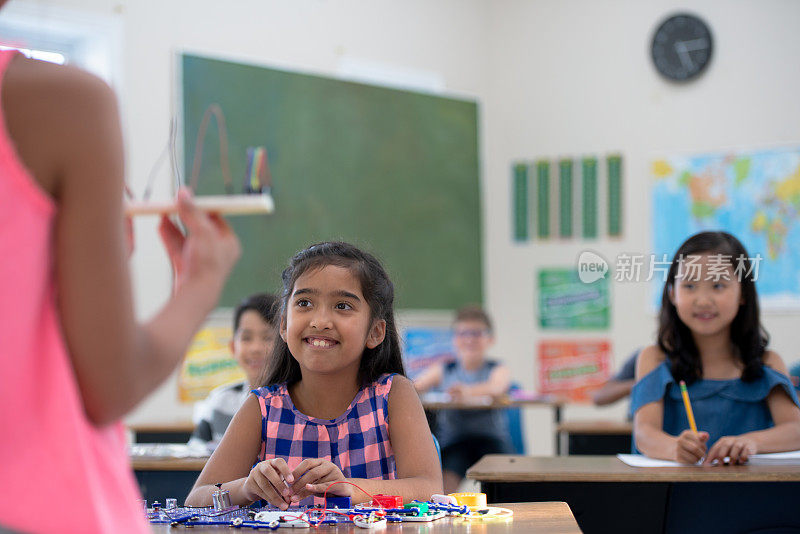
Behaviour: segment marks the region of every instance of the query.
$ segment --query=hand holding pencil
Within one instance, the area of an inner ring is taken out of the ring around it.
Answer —
[[[706,444],[710,435],[706,432],[698,432],[695,421],[685,382],[681,380],[680,387],[689,424],[690,429],[683,431],[678,437],[676,443],[676,460],[682,463],[695,464],[706,456],[707,448]]]

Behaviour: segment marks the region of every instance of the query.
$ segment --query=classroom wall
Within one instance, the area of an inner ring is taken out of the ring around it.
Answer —
[[[800,20],[800,3],[788,1],[594,1],[568,2],[542,0],[494,2],[489,25],[488,97],[483,108],[486,119],[486,293],[488,305],[497,320],[498,354],[509,354],[514,375],[533,381],[535,345],[544,333],[537,328],[533,302],[535,269],[544,266],[574,265],[579,252],[590,247],[609,260],[624,252],[650,254],[651,231],[649,163],[654,156],[776,146],[796,146],[800,140],[800,106],[795,105],[800,89],[800,70],[793,68],[800,41],[795,22]],[[510,241],[510,161],[576,155],[601,155],[616,150],[624,155],[624,237],[587,242],[513,245]],[[649,44],[656,27],[668,14],[686,9],[700,15],[710,26],[715,40],[713,60],[701,78],[684,86],[667,83],[656,72],[649,57]],[[657,324],[649,306],[647,283],[612,283],[613,308],[611,332],[617,367],[634,348],[653,342]],[[771,347],[790,361],[800,359],[800,315],[765,313],[762,320],[772,336]],[[624,402],[607,410],[566,409],[565,418],[619,416],[625,411]],[[533,450],[545,452],[548,442],[540,439]],[[544,432],[545,421],[533,423]]]
[[[543,334],[536,326],[533,277],[539,267],[573,265],[579,252],[589,247],[611,259],[621,252],[650,253],[649,162],[652,156],[793,144],[800,142],[800,108],[794,103],[800,91],[800,72],[792,68],[800,42],[795,22],[800,19],[800,3],[792,1],[694,0],[689,7],[709,23],[715,38],[715,54],[708,71],[698,80],[685,86],[670,85],[657,75],[648,56],[651,34],[661,19],[688,4],[674,1],[521,0],[517,1],[464,0],[338,1],[325,0],[206,2],[195,1],[15,0],[10,4],[30,6],[47,18],[56,7],[108,16],[122,22],[120,92],[130,180],[139,193],[166,140],[169,117],[174,111],[174,52],[182,50],[333,76],[344,61],[371,62],[408,74],[408,78],[441,80],[447,92],[475,97],[480,101],[481,133],[485,301],[497,324],[496,355],[505,359],[526,389],[534,388],[536,344]],[[624,155],[624,237],[613,241],[515,244],[511,243],[510,188],[511,162],[542,157],[601,155],[613,151]],[[613,312],[611,331],[580,335],[612,338],[617,365],[632,349],[651,342],[655,327],[645,283],[612,284]],[[150,316],[166,298],[170,285],[169,268],[156,237],[154,220],[137,220],[138,241],[133,267],[139,316]],[[174,381],[170,381],[129,417],[130,421],[164,421],[187,418],[191,409],[177,404]],[[798,346],[797,314],[766,314],[763,321],[772,335],[774,349],[791,362],[800,358],[793,347]],[[527,410],[528,452],[547,455],[553,451],[552,424],[548,410]],[[623,404],[608,409],[568,408],[566,417],[622,417]],[[170,183],[164,174],[158,193],[166,194]],[[574,334],[548,331],[548,337]]]
[[[341,69],[370,71],[396,84],[435,87],[444,85],[448,94],[484,100],[489,4],[479,0],[407,1],[294,0],[287,2],[260,0],[237,0],[233,2],[186,0],[146,0],[124,1],[90,0],[14,0],[7,8],[24,8],[45,20],[64,16],[64,10],[121,21],[122,63],[119,92],[127,154],[127,176],[135,192],[141,194],[150,171],[167,140],[170,115],[175,112],[175,54],[180,50],[257,64],[336,77]],[[132,263],[139,317],[148,317],[158,309],[168,295],[171,285],[170,270],[155,230],[156,219],[136,219],[137,248]],[[183,420],[191,417],[191,407],[178,404],[175,380],[171,379],[127,419],[131,422]],[[154,196],[166,198],[171,186],[165,167],[161,171]]]

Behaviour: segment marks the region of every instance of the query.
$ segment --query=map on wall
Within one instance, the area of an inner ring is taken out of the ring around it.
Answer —
[[[762,307],[766,309],[800,309],[800,247],[795,245],[800,242],[800,148],[671,157],[655,160],[652,167],[654,179],[653,194],[653,251],[658,261],[665,253],[670,260],[682,242],[694,233],[706,230],[723,230],[731,233],[741,240],[757,267],[754,273]],[[662,277],[655,277],[654,302],[659,298],[663,282]]]

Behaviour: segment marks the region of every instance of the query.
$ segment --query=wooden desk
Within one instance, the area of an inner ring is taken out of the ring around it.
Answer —
[[[570,455],[615,455],[619,453],[631,453],[632,423],[620,421],[569,421],[558,424],[556,430],[559,442],[558,453]]]
[[[800,517],[796,504],[800,498],[800,466],[775,466],[757,465],[708,467],[634,468],[611,456],[531,457],[507,455],[487,455],[467,472],[467,478],[478,480],[490,501],[519,502],[562,500],[569,504],[584,533],[607,532],[611,526],[615,533],[710,532],[738,533],[770,528],[786,527],[800,529]]]
[[[170,458],[172,457],[156,458],[152,457],[146,458],[132,457],[131,462],[132,466],[135,471],[144,471],[148,470],[157,471],[201,471],[208,459],[207,457],[201,458]]]
[[[552,407],[555,411],[556,419],[560,422],[560,410],[564,403],[557,399],[544,398],[538,399],[514,399],[505,397],[499,398],[484,397],[468,398],[457,400],[441,400],[438,395],[434,400],[422,394],[421,399],[424,409],[429,410],[456,409],[478,410],[485,409],[499,409],[520,407],[537,406]]]
[[[542,502],[538,503],[510,504],[497,505],[514,510],[513,520],[478,521],[468,522],[451,518],[444,518],[431,523],[414,523],[390,524],[380,532],[435,534],[439,533],[460,532],[472,534],[508,534],[521,533],[580,534],[580,529],[567,504],[563,502]],[[321,526],[318,532],[355,533],[367,532],[352,525],[341,525],[333,527]],[[235,531],[228,527],[192,527],[193,531],[211,534],[229,534]],[[154,533],[173,533],[181,531],[181,527],[172,528],[165,524],[151,525]]]
[[[135,456],[130,459],[142,496],[150,503],[156,500],[165,503],[166,498],[173,497],[182,505],[208,459],[207,457],[181,458],[166,456],[159,457],[153,456],[141,457]]]
[[[538,398],[516,399],[509,397],[493,398],[488,396],[458,400],[443,400],[443,395],[422,394],[420,398],[424,409],[428,415],[429,424],[433,427],[435,420],[435,412],[440,410],[453,409],[473,410],[492,409],[519,408],[539,406],[551,408],[553,412],[553,421],[556,426],[561,422],[562,408],[565,402],[557,398],[546,396],[542,396]],[[560,445],[557,433],[555,439],[555,447],[558,454]]]

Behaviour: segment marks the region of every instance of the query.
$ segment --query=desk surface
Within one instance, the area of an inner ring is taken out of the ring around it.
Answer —
[[[131,462],[132,468],[136,471],[201,471],[208,459],[207,457],[181,458],[167,457],[160,458],[155,457],[131,457]]]
[[[501,520],[469,522],[451,518],[446,518],[430,523],[414,523],[390,524],[380,532],[422,533],[429,534],[452,532],[464,532],[485,534],[540,533],[565,534],[580,534],[580,530],[574,516],[565,502],[543,502],[539,503],[499,504],[514,511],[513,520]],[[354,525],[341,525],[334,527],[320,527],[319,532],[347,532],[365,532]],[[229,534],[234,530],[228,527],[193,527],[194,532]],[[155,534],[180,532],[180,527],[172,528],[167,524],[151,525]],[[288,531],[294,529],[279,529]]]
[[[487,396],[483,397],[467,398],[459,400],[446,400],[442,396],[430,397],[423,395],[421,399],[424,409],[429,410],[458,409],[480,410],[483,409],[498,409],[514,407],[535,406],[555,407],[559,408],[565,403],[561,400],[547,397],[532,399],[514,399],[506,397],[494,398]]]
[[[800,481],[800,465],[755,465],[704,467],[696,466],[652,468],[640,468],[628,466],[614,456],[580,456],[540,457],[509,455],[487,455],[468,470],[466,477],[483,482],[497,483],[508,482],[796,482]]]
[[[191,420],[177,420],[175,421],[170,421],[146,423],[141,423],[126,425],[131,431],[138,433],[146,432],[150,433],[159,432],[171,432],[190,433],[194,431],[195,425]]]
[[[556,432],[562,432],[571,434],[624,435],[630,435],[632,432],[632,423],[623,421],[593,420],[587,420],[585,421],[568,421],[560,423],[556,428]]]

